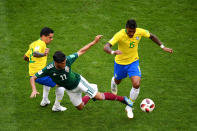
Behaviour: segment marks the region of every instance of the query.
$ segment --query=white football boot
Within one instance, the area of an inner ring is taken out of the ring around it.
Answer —
[[[132,112],[132,107],[131,107],[127,105],[125,109],[127,113],[128,118],[131,119],[134,117],[133,110]]]
[[[48,100],[42,99],[41,104],[40,102],[40,106],[44,107],[45,106],[49,105],[50,103],[51,102],[47,99]]]
[[[56,112],[60,111],[64,111],[68,109],[67,108],[60,105],[59,106],[55,105],[53,105],[52,110],[52,111]]]

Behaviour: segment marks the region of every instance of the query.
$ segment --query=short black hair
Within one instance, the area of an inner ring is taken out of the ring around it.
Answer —
[[[56,51],[53,56],[53,60],[58,63],[59,63],[63,62],[66,58],[66,56],[63,52],[59,51]]]
[[[55,33],[54,32],[51,28],[45,27],[41,30],[40,34],[40,38],[42,35],[47,36],[51,33]]]
[[[129,19],[131,20],[128,20],[126,24],[126,28],[130,28],[133,29],[137,28],[137,25],[135,20],[133,19]]]

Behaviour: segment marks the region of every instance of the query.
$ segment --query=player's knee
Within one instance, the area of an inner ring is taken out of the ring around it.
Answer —
[[[83,107],[77,107],[78,110],[83,110]]]
[[[133,87],[137,89],[140,87],[140,82],[135,82],[134,84],[133,82]]]
[[[60,87],[56,88],[56,95],[64,95],[65,88],[63,87]]]
[[[98,91],[94,98],[97,100],[103,100],[104,98],[103,94],[99,92]]]
[[[121,83],[121,80],[119,80],[115,79],[115,82],[117,85]]]
[[[84,108],[84,104],[82,103],[78,106],[75,107],[79,110],[82,110]]]

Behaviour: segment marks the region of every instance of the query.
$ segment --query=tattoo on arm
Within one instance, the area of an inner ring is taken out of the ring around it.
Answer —
[[[37,58],[42,57],[47,56],[43,53],[40,53],[36,51],[34,53],[33,51],[33,56],[35,57],[39,57]]]

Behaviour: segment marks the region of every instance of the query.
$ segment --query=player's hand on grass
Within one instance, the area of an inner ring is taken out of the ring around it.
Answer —
[[[36,91],[38,90],[33,90],[35,91],[32,91],[30,98],[32,98],[36,97],[37,93],[39,96],[40,93]]]
[[[51,49],[47,48],[45,49],[45,53],[43,54],[48,55],[50,50]]]
[[[101,39],[103,35],[98,35],[96,36],[94,41],[96,42],[94,43],[98,43],[100,39]]]
[[[170,53],[173,53],[173,50],[170,48],[164,47],[163,50]]]

